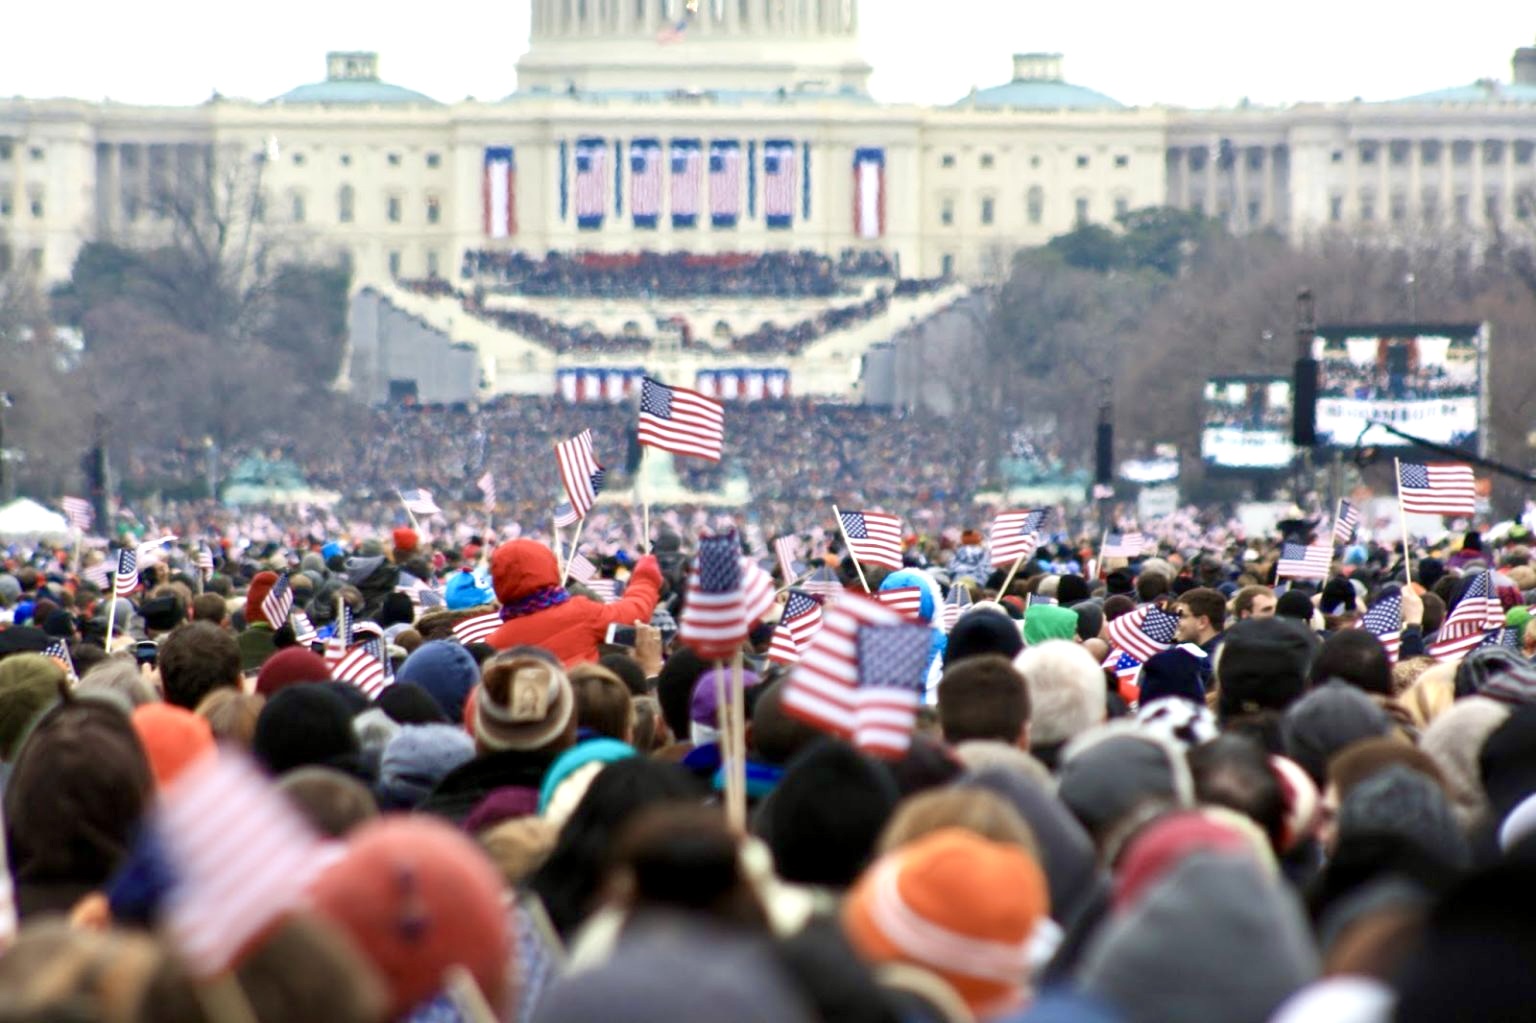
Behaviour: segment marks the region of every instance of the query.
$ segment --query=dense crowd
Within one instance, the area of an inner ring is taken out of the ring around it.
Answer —
[[[863,566],[869,589],[916,594],[909,624],[856,626],[854,684],[909,686],[917,702],[894,747],[806,708],[823,683],[816,635],[780,647],[782,601],[701,657],[688,578],[695,533],[659,518],[653,545],[596,558],[611,595],[570,579],[544,542],[397,529],[374,539],[274,524],[269,535],[148,540],[138,551],[139,586],[114,601],[92,579],[106,552],[40,543],[10,546],[0,578],[0,765],[8,861],[0,886],[0,1020],[367,1022],[1007,1021],[1293,1023],[1527,1019],[1536,1000],[1536,645],[1536,570],[1524,525],[1467,532],[1404,552],[1372,543],[1340,546],[1325,581],[1275,585],[1279,535],[1243,538],[1213,515],[1181,514],[1145,527],[1157,546],[1134,558],[1103,557],[1074,529],[1044,544],[1012,574],[990,564],[979,520],[951,533],[911,527],[899,571]],[[861,607],[859,574],[833,529],[805,534],[794,572],[817,577],[832,650],[832,617]],[[1449,652],[1464,601],[1487,601],[1488,643]],[[1390,629],[1365,621],[1386,605],[1398,608]],[[865,653],[901,637],[909,656]],[[1129,635],[1156,645],[1128,662]]]
[[[1399,373],[1394,373],[1381,363],[1356,364],[1345,359],[1332,359],[1322,362],[1319,385],[1322,396],[1374,400],[1415,400],[1475,397],[1479,391],[1476,377],[1449,373],[1444,365],[1426,365]]]
[[[550,252],[543,260],[522,252],[466,251],[461,276],[466,282],[523,295],[570,298],[639,299],[710,297],[829,297],[846,290],[842,280],[895,275],[889,257],[880,252],[847,250],[836,260],[809,250],[789,252],[701,254],[640,252],[623,254]]]

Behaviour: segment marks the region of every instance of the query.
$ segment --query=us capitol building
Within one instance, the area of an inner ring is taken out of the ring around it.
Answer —
[[[499,100],[444,103],[384,79],[376,53],[328,53],[324,79],[262,102],[215,96],[196,107],[153,107],[54,99],[0,99],[0,266],[32,271],[45,282],[65,278],[80,245],[96,239],[149,245],[172,230],[165,197],[214,166],[226,181],[250,180],[251,218],[321,255],[347,251],[360,282],[456,275],[466,252],[492,250],[756,252],[768,249],[876,249],[894,256],[903,276],[983,278],[1014,249],[1142,206],[1168,205],[1224,218],[1235,232],[1273,229],[1297,241],[1336,226],[1386,233],[1460,227],[1470,235],[1531,218],[1536,172],[1536,47],[1517,49],[1510,83],[1483,81],[1385,103],[1344,102],[1207,110],[1129,106],[1067,79],[1060,54],[1017,54],[1007,80],[940,107],[877,104],[867,93],[870,66],[860,58],[858,0],[703,0],[691,14],[676,0],[532,0],[531,45],[518,64],[517,91]]]

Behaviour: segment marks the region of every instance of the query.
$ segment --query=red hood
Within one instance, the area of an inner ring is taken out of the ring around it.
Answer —
[[[491,560],[491,576],[498,601],[505,606],[539,590],[559,584],[559,567],[554,554],[548,547],[536,541],[524,538],[509,541],[496,548]]]

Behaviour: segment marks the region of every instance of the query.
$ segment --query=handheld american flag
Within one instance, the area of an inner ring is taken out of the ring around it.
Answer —
[[[403,505],[412,515],[423,516],[428,516],[440,514],[441,510],[436,504],[431,492],[424,489],[417,488],[408,490],[400,491],[399,495]]]
[[[453,626],[452,634],[464,645],[483,642],[502,625],[499,611],[491,611],[462,620]]]
[[[1006,511],[998,514],[992,525],[990,540],[991,563],[994,568],[1005,568],[1033,554],[1040,541],[1040,532],[1049,515],[1049,509],[1042,508],[1026,511]]]
[[[103,590],[106,589],[113,574],[113,564],[105,561],[83,567],[81,573],[82,578]]]
[[[1129,703],[1137,702],[1139,694],[1138,678],[1144,663],[1126,651],[1115,648],[1111,650],[1108,656],[1102,663],[1102,667],[1110,669],[1115,675],[1119,695]]]
[[[286,622],[293,605],[294,597],[289,578],[286,572],[273,584],[261,605],[262,613],[273,629],[279,628]]]
[[[323,657],[333,676],[337,666],[345,657],[353,639],[353,611],[343,603],[339,616],[334,625],[333,633],[324,643]]]
[[[844,592],[844,588],[835,570],[828,566],[824,566],[815,570],[805,579],[801,585],[806,592],[833,599],[839,596]]]
[[[750,558],[743,556],[740,560],[744,613],[745,619],[749,627],[754,625],[768,615],[774,607],[776,596],[776,591],[771,575]]]
[[[492,472],[487,469],[477,481],[477,487],[482,492],[483,506],[484,510],[489,512],[494,510],[497,497],[495,480]]]
[[[1439,661],[1456,660],[1483,643],[1490,633],[1494,633],[1503,628],[1504,616],[1499,598],[1490,591],[1490,572],[1484,571],[1475,576],[1442,624],[1428,653]]]
[[[308,615],[301,611],[293,611],[292,616],[292,623],[296,644],[303,647],[308,647],[318,639],[318,632]]]
[[[1403,511],[1411,513],[1459,516],[1475,515],[1475,477],[1470,466],[1455,464],[1426,465],[1415,463],[1398,463],[1399,496]]]
[[[392,669],[382,637],[375,637],[358,644],[346,653],[332,669],[332,676],[334,680],[348,683],[358,688],[370,699],[376,698],[392,681]]]
[[[1385,649],[1390,663],[1396,663],[1399,657],[1403,626],[1401,610],[1402,601],[1400,591],[1394,589],[1368,608],[1359,626],[1376,636]]]
[[[570,554],[566,572],[568,576],[583,584],[588,584],[598,577],[598,570],[588,558],[577,550]]]
[[[952,585],[942,609],[940,625],[943,631],[947,633],[951,631],[962,615],[971,607],[973,602],[969,591],[966,587],[959,585]]]
[[[740,648],[748,633],[742,584],[740,549],[734,530],[721,535],[700,537],[694,566],[690,572],[686,598],[677,638],[705,660],[726,660]]]
[[[60,637],[43,651],[44,656],[54,659],[60,662],[65,669],[68,676],[72,679],[76,677],[74,665],[69,649],[67,641]]]
[[[1361,510],[1348,500],[1341,498],[1338,503],[1333,529],[1333,536],[1332,541],[1335,545],[1346,546],[1353,542],[1361,520]]]
[[[780,569],[782,581],[785,586],[791,585],[798,576],[795,568],[800,547],[798,538],[794,536],[780,536],[773,541],[774,550]]]
[[[563,502],[555,507],[553,515],[554,525],[558,528],[567,528],[575,525],[580,521],[581,517],[569,502]]]
[[[822,626],[823,614],[821,602],[813,595],[797,590],[791,590],[779,622],[772,636],[768,655],[770,660],[786,664],[797,663],[803,651]]]
[[[1329,542],[1307,545],[1291,542],[1282,544],[1279,559],[1276,564],[1276,578],[1309,579],[1327,579],[1333,558],[1333,546]]]
[[[909,747],[930,650],[927,627],[904,622],[899,614],[862,595],[851,594],[825,612],[821,629],[801,653],[801,658],[786,683],[783,707],[789,714],[823,730],[849,740],[871,752],[900,757]]]
[[[1130,532],[1126,533],[1107,533],[1100,555],[1101,559],[1114,557],[1132,559],[1139,557],[1146,553],[1149,546],[1146,536],[1140,532]]]
[[[132,593],[138,588],[139,582],[137,552],[132,546],[119,549],[113,583],[114,593],[118,596],[125,596]]]
[[[210,977],[236,966],[242,953],[272,925],[303,903],[305,887],[322,861],[320,841],[288,801],[241,755],[213,750],[192,764],[163,790],[154,822],[174,878],[166,903],[168,931],[189,968],[199,976]]]
[[[922,589],[916,586],[880,590],[874,596],[879,602],[901,614],[905,620],[915,622],[920,619]]]
[[[66,496],[62,500],[62,506],[68,525],[83,535],[90,530],[94,521],[94,511],[89,501],[83,498]]]
[[[638,431],[638,443],[679,454],[719,461],[723,452],[724,426],[724,405],[696,391],[666,385],[646,377],[642,384]]]
[[[603,485],[605,470],[597,463],[593,450],[592,435],[589,429],[568,440],[556,443],[556,451],[559,475],[572,510],[578,519],[586,517]]]
[[[213,556],[210,550],[206,544],[200,542],[196,558],[196,566],[205,579],[211,577],[215,567]]]
[[[595,599],[602,603],[613,603],[618,594],[617,581],[609,578],[594,578],[583,584],[592,594]]]
[[[1179,617],[1152,605],[1146,605],[1112,620],[1106,627],[1109,642],[1143,662],[1172,646]]]
[[[840,523],[852,555],[860,562],[898,569],[902,568],[901,547],[901,521],[897,516],[887,513],[868,511],[839,512]]]

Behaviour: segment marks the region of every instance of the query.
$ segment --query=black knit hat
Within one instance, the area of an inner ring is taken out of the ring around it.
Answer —
[[[352,714],[343,698],[323,685],[303,685],[283,689],[269,700],[258,717],[253,740],[253,753],[274,775],[305,765],[331,766],[346,769],[354,766],[359,747],[352,725]]]
[[[950,632],[943,658],[946,667],[969,657],[987,654],[998,654],[1011,659],[1024,648],[1023,638],[1017,623],[1011,618],[990,608],[981,608],[963,613]]]
[[[1310,636],[1298,623],[1277,617],[1239,621],[1227,630],[1214,668],[1219,692],[1218,710],[1223,719],[1266,710],[1282,710],[1303,694],[1314,647]]]

